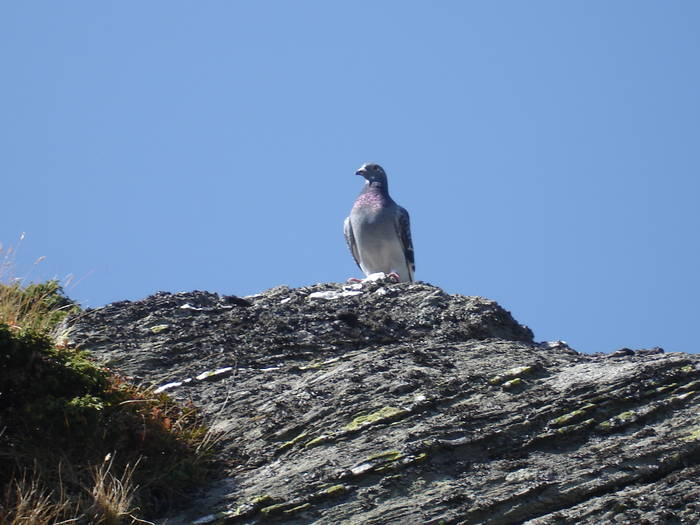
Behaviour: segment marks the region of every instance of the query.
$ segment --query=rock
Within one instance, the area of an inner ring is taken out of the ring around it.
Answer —
[[[394,283],[381,279],[351,286],[331,283],[293,289],[281,286],[244,299],[203,292],[160,293],[140,301],[116,303],[84,313],[75,323],[71,338],[115,370],[200,405],[213,427],[225,433],[222,457],[231,463],[228,475],[212,484],[206,494],[187,511],[168,517],[168,523],[295,524],[505,524],[696,523],[700,517],[700,414],[700,356],[676,353],[620,352],[613,357],[577,354],[565,342],[534,343],[532,333],[493,301],[450,294],[424,283]]]
[[[610,357],[622,357],[631,356],[635,354],[635,351],[631,349],[625,347],[616,351],[611,354],[610,353]]]

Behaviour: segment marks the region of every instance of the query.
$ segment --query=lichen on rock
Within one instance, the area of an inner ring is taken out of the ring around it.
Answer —
[[[169,525],[183,525],[203,516],[224,516],[226,524],[447,523],[500,525],[524,523],[531,525],[623,523],[696,523],[700,517],[700,439],[696,436],[700,425],[700,355],[627,351],[611,357],[579,354],[563,342],[536,343],[532,333],[495,302],[482,298],[452,295],[425,283],[388,283],[380,280],[349,289],[337,282],[292,289],[283,285],[245,299],[202,292],[154,295],[141,301],[115,304],[87,312],[75,323],[73,339],[124,374],[154,385],[177,385],[167,389],[170,395],[194,401],[217,428],[227,429],[222,448],[231,465],[227,476],[217,481],[190,511],[166,517]],[[225,369],[229,372],[196,380],[202,373]],[[153,332],[152,327],[167,324],[169,328]]]

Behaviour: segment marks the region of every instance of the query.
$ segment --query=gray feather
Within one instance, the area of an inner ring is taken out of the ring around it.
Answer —
[[[357,247],[351,225],[350,217],[347,217],[344,221],[344,234],[346,242],[356,263],[360,268],[359,256],[357,251]]]

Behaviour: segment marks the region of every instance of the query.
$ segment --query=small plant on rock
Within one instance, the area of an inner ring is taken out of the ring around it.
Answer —
[[[194,407],[179,405],[163,394],[155,395],[132,385],[117,375],[91,361],[88,353],[71,348],[58,334],[64,332],[66,318],[80,311],[79,306],[66,297],[57,281],[39,284],[0,283],[0,523],[13,525],[61,523],[82,523],[119,525],[143,522],[138,516],[161,513],[183,498],[209,475],[211,464],[203,444],[209,437]]]

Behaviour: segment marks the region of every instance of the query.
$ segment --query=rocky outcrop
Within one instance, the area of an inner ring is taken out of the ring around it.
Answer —
[[[626,350],[610,355],[581,355],[562,342],[536,343],[532,334],[495,303],[481,298],[450,295],[428,284],[390,283],[381,280],[356,285],[324,284],[298,289],[279,287],[245,299],[202,292],[154,295],[142,301],[116,303],[85,313],[74,325],[73,340],[112,368],[178,398],[195,401],[222,436],[221,459],[229,469],[190,510],[168,518],[168,523],[295,524],[531,524],[672,523],[696,525],[700,519],[700,355]]]

